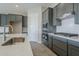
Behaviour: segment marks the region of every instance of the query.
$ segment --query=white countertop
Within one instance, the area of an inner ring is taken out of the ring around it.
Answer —
[[[63,38],[70,40],[71,40],[79,42],[79,39],[75,39],[63,36],[54,34],[55,33],[48,33],[48,35],[55,36]]]
[[[32,50],[27,36],[26,34],[9,34],[5,36],[9,38],[16,37],[24,37],[25,38],[25,42],[23,43],[18,43],[11,45],[4,46],[0,46],[0,56],[33,56]],[[9,40],[8,38],[7,42]]]
[[[15,37],[25,37],[23,38],[27,39],[27,35],[26,34],[22,34],[18,33],[20,34],[6,34],[5,37],[6,41],[2,40],[4,41],[0,42],[0,46],[1,45],[11,39]],[[2,34],[3,38],[4,40],[4,34]]]

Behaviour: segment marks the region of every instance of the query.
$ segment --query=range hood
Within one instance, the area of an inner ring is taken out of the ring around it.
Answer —
[[[62,20],[66,18],[70,18],[70,17],[75,15],[75,13],[73,12],[69,12],[71,13],[66,13],[60,17],[56,18]]]

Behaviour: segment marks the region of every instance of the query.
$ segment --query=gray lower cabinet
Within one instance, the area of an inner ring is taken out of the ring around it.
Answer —
[[[48,48],[49,48],[59,56],[79,56],[79,42],[78,41],[70,40],[72,39],[67,39],[62,37],[54,36],[49,36],[48,44]]]
[[[68,55],[71,56],[79,56],[79,42],[71,41],[73,40],[68,40]]]
[[[48,41],[43,39],[42,42],[44,45],[48,47]]]
[[[57,55],[62,56],[67,56],[67,40],[64,39],[63,41],[63,38],[57,37],[53,37],[53,50]]]
[[[52,50],[53,40],[53,38],[50,34],[48,38],[49,39],[48,42],[48,48]]]

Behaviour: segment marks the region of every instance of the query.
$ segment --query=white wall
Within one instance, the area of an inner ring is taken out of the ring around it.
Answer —
[[[41,34],[42,32],[41,31],[42,27],[41,29],[42,23],[42,16],[41,7],[35,7],[37,8],[32,8],[28,10],[28,36],[30,40],[31,41],[35,41],[41,43]]]

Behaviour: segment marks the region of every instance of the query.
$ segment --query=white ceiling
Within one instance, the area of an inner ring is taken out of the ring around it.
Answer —
[[[44,9],[49,6],[51,5],[48,3],[0,3],[0,13],[4,14],[5,12],[5,14],[10,13],[18,14],[19,13],[20,14],[27,13],[27,10],[30,8],[42,7],[42,9]],[[53,7],[57,4],[54,3],[52,3],[52,7]],[[18,7],[15,6],[18,5]]]

